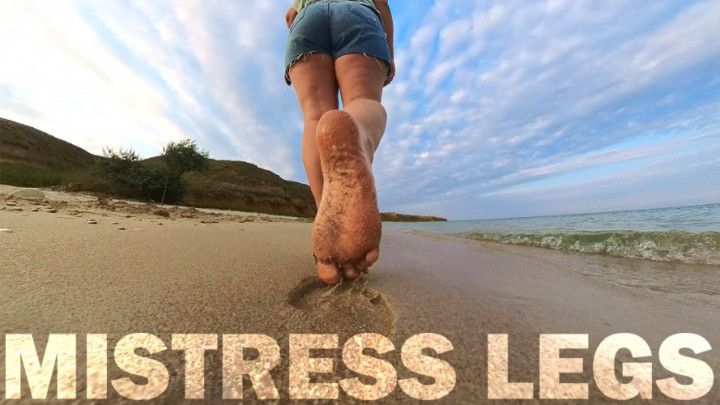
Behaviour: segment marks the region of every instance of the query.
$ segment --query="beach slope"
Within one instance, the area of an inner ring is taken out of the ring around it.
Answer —
[[[41,348],[48,333],[77,333],[80,348],[86,333],[107,333],[112,347],[125,334],[140,332],[155,334],[168,344],[171,333],[263,333],[275,338],[281,347],[283,359],[272,374],[282,398],[287,398],[287,351],[289,334],[310,332],[340,334],[340,344],[355,333],[376,332],[391,338],[397,349],[411,335],[429,332],[441,334],[451,341],[455,349],[440,356],[457,371],[457,384],[445,403],[475,403],[487,397],[487,334],[509,334],[511,381],[534,382],[537,397],[538,337],[540,333],[589,333],[590,350],[572,352],[585,359],[584,373],[569,380],[590,383],[591,400],[605,400],[592,383],[591,357],[599,341],[612,333],[633,332],[647,341],[656,356],[661,340],[677,332],[694,332],[704,337],[715,347],[720,341],[718,321],[720,277],[717,268],[591,256],[424,234],[388,231],[383,234],[380,261],[363,280],[331,288],[316,281],[310,243],[311,224],[280,217],[200,213],[136,210],[106,209],[94,202],[62,204],[18,198],[0,202],[1,247],[0,300],[0,333],[32,333]],[[153,356],[171,369],[170,384],[160,400],[183,399],[182,352],[168,351]],[[206,357],[206,398],[222,398],[221,356],[211,350]],[[352,373],[342,367],[338,350],[324,355],[336,355],[336,373],[322,377],[321,381],[337,381]],[[397,350],[382,356],[395,365],[400,379],[414,376],[401,364]],[[697,356],[720,371],[717,349]],[[127,375],[110,363],[109,379]],[[386,400],[408,399],[398,387]],[[702,400],[710,404],[720,399],[716,389]],[[654,358],[657,379],[668,376]],[[246,398],[254,398],[254,391],[246,384]],[[85,387],[80,382],[77,396],[83,399]],[[110,386],[109,398],[118,398]],[[77,364],[85,364],[80,352]],[[663,399],[656,387],[654,397]]]

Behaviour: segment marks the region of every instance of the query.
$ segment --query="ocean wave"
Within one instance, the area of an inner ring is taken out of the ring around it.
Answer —
[[[464,237],[507,244],[540,247],[558,250],[607,255],[629,258],[643,259],[657,261],[712,265],[720,265],[720,232],[702,232],[696,233],[680,231],[658,231],[650,232],[628,231],[593,231],[589,232],[514,233],[472,232],[462,234]]]

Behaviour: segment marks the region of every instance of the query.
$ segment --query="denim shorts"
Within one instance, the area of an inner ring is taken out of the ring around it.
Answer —
[[[289,30],[285,61],[285,80],[287,84],[291,84],[288,73],[291,66],[305,56],[317,53],[330,55],[334,60],[346,54],[360,53],[379,59],[390,65],[390,56],[385,28],[377,11],[370,7],[357,2],[340,0],[325,0],[310,4],[302,9],[296,16]]]

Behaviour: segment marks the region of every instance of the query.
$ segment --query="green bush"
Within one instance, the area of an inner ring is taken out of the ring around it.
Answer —
[[[159,202],[162,201],[164,195],[164,202],[176,203],[181,201],[186,190],[186,186],[182,178],[170,175],[166,168],[150,167],[145,167],[140,182],[141,195],[139,197],[143,199],[147,199]],[[167,181],[167,190],[165,188]]]
[[[90,168],[64,169],[41,167],[20,162],[0,162],[0,183],[24,187],[45,187],[74,184],[80,190],[102,192],[121,197],[172,203],[182,202],[187,186],[182,176],[188,172],[208,170],[209,165],[208,152],[199,149],[192,140],[185,140],[178,142],[172,142],[167,145],[159,159],[149,159],[143,162],[132,149],[123,149],[115,150],[107,148],[103,150],[104,159],[99,159]]]
[[[111,194],[129,198],[134,198],[146,200],[161,201],[165,191],[165,202],[177,202],[181,200],[185,189],[180,177],[171,175],[167,168],[146,165],[141,162],[138,155],[132,150],[123,150],[115,151],[111,149],[105,149],[104,154],[106,158],[98,163],[96,169],[101,180],[100,188]],[[167,183],[167,191],[164,190]]]

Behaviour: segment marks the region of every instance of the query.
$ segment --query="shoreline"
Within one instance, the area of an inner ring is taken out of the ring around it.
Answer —
[[[516,246],[559,251],[582,255],[611,257],[645,261],[703,266],[720,269],[720,252],[706,251],[720,245],[720,232],[709,231],[693,232],[675,230],[646,232],[642,231],[584,231],[521,233],[487,233],[479,232],[444,233],[413,229],[406,229],[402,232],[432,235],[445,235],[485,243],[490,243],[506,246]],[[676,246],[658,246],[653,239],[675,239]],[[583,244],[576,240],[584,236],[596,239],[603,236],[605,241]],[[706,250],[695,254],[699,247]],[[628,242],[627,239],[634,239],[634,245]],[[615,242],[615,246],[606,246],[610,242]]]
[[[479,231],[445,232],[408,227],[404,228],[395,227],[395,230],[412,233],[432,235],[444,235],[486,243],[494,243],[507,246],[518,246],[568,252],[583,255],[595,255],[656,262],[698,265],[720,268],[720,232],[710,231],[702,231],[694,232],[678,230],[660,231],[613,230],[601,231],[548,231],[526,232],[487,232]]]

